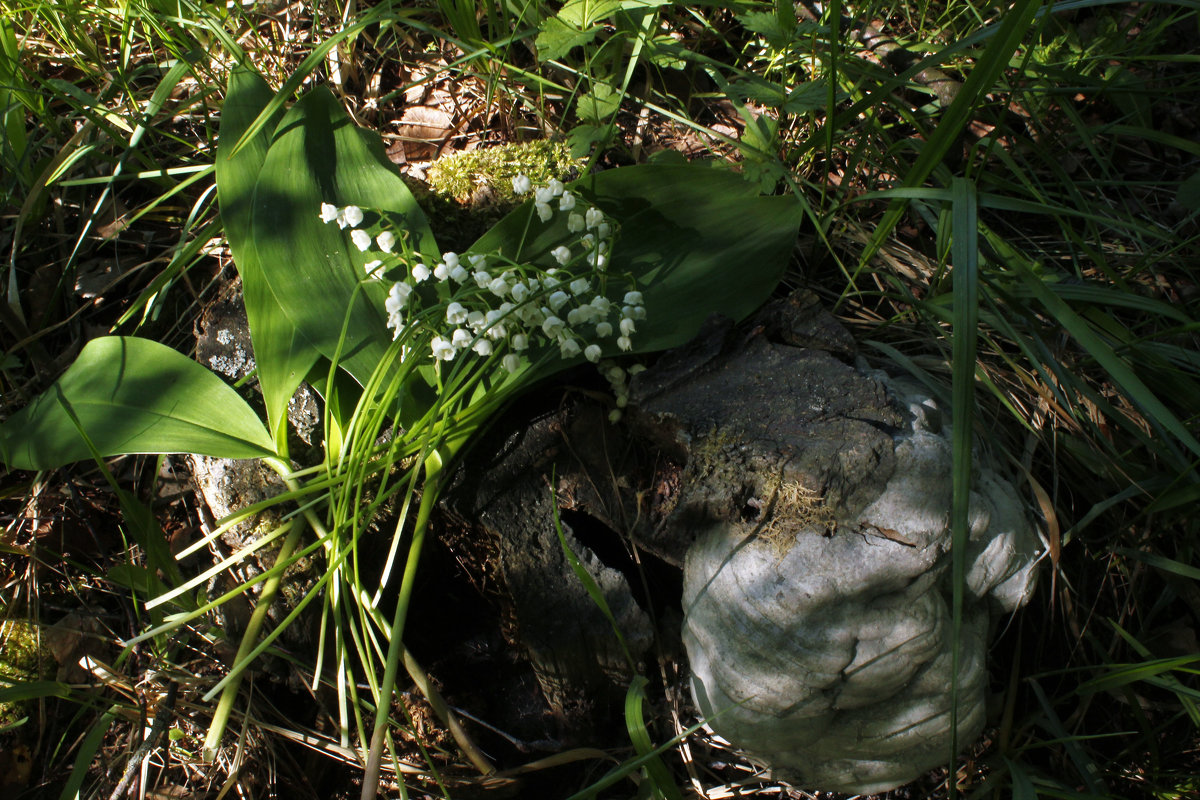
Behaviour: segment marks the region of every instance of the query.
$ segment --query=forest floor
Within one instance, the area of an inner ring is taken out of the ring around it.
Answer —
[[[807,217],[779,294],[807,288],[835,313],[869,363],[898,365],[947,398],[955,385],[976,386],[978,436],[1020,480],[1051,556],[1037,594],[992,646],[994,710],[985,735],[953,765],[879,797],[1191,798],[1200,788],[1200,570],[1197,566],[1200,443],[1200,79],[1199,12],[1187,3],[1070,3],[1034,16],[1035,3],[864,4],[487,2],[210,4],[137,0],[109,8],[78,0],[37,6],[0,0],[0,244],[7,252],[0,291],[0,419],[7,419],[51,386],[90,340],[109,334],[147,337],[193,355],[203,319],[240,290],[213,190],[217,134],[230,66],[245,58],[277,91],[329,86],[357,125],[379,132],[446,249],[464,250],[514,204],[511,195],[479,181],[498,146],[526,142],[544,169],[568,176],[633,164],[720,161],[774,194],[795,194]],[[359,794],[365,743],[337,739],[338,722],[312,687],[314,654],[282,648],[264,675],[246,683],[227,745],[213,764],[200,757],[214,703],[200,699],[228,669],[236,643],[193,636],[121,646],[154,625],[130,508],[147,508],[175,554],[213,529],[184,458],[135,455],[34,473],[7,469],[0,481],[0,795],[7,797],[349,797]],[[641,731],[661,746],[673,783],[629,765],[640,754],[623,722],[581,747],[537,754],[476,722],[465,725],[505,757],[501,775],[480,775],[417,687],[405,685],[404,776],[388,775],[386,797],[833,797],[776,780],[696,723],[681,663],[653,664]],[[481,555],[447,529],[431,548],[427,574],[462,605],[423,611],[433,681],[450,692],[495,668],[528,682],[519,654],[505,649],[503,607],[479,579]],[[979,328],[955,326],[951,239],[966,226],[979,233]],[[977,341],[977,363],[954,366],[955,338]],[[979,204],[964,215],[952,191],[972,183]],[[613,765],[625,765],[621,782],[594,789]],[[1007,32],[1004,20],[1029,11],[1027,29]],[[195,557],[180,564],[190,577],[209,567]],[[552,407],[563,390],[558,384],[537,401]]]

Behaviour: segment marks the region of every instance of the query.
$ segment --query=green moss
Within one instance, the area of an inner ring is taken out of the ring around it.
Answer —
[[[49,649],[41,640],[36,626],[20,620],[6,620],[0,624],[0,686],[40,680],[53,679],[56,667],[53,656]],[[0,703],[0,728],[13,724],[27,714],[23,703],[15,702]]]
[[[527,143],[514,143],[492,148],[455,153],[433,163],[428,171],[429,184],[436,194],[463,204],[477,204],[481,202],[495,204],[514,204],[517,200],[512,190],[511,179],[519,174],[527,175],[535,184],[544,184],[552,178],[567,180],[580,163],[571,157],[569,147],[564,143],[541,140]]]
[[[525,174],[536,184],[543,184],[554,178],[565,181],[576,178],[581,162],[571,157],[567,144],[541,140],[451,154],[433,163],[428,172],[428,186],[420,187],[409,184],[422,208],[426,211],[441,250],[461,252],[522,201],[513,194],[511,179],[518,174]]]

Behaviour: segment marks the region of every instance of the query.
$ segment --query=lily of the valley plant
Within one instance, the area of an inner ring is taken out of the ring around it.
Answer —
[[[523,174],[510,175],[515,191],[530,198],[462,254],[439,250],[426,217],[385,155],[379,136],[353,126],[329,91],[317,88],[286,109],[257,74],[235,71],[224,106],[216,169],[222,219],[242,284],[263,404],[257,411],[214,374],[185,356],[150,340],[112,336],[92,340],[69,369],[33,403],[0,425],[0,456],[10,469],[42,470],[121,454],[189,452],[224,458],[262,458],[280,474],[289,490],[273,501],[284,511],[279,529],[264,536],[281,542],[273,567],[230,594],[263,584],[255,612],[227,674],[207,689],[203,699],[217,701],[204,752],[212,758],[222,745],[226,724],[243,699],[239,678],[293,618],[319,602],[323,635],[313,681],[331,683],[338,691],[341,744],[357,748],[367,773],[363,795],[374,796],[393,727],[393,691],[402,665],[422,687],[429,685],[404,646],[404,626],[426,531],[448,470],[482,425],[516,396],[564,368],[597,362],[616,390],[613,420],[625,403],[625,370],[611,359],[682,344],[715,312],[740,320],[767,299],[785,267],[800,220],[794,199],[766,197],[734,171],[714,166],[639,166],[538,186]],[[220,636],[210,615],[228,596],[195,599],[211,575],[183,575],[156,529],[138,541],[146,554],[152,624],[136,640]],[[300,470],[288,459],[286,410],[295,389],[306,379],[324,397],[323,462]],[[287,568],[303,558],[324,560],[315,587],[265,636],[265,615]],[[360,563],[358,544],[366,527],[387,520],[393,533],[384,569]],[[463,751],[482,772],[493,768],[464,738]],[[210,537],[263,509],[250,507],[222,524]]]

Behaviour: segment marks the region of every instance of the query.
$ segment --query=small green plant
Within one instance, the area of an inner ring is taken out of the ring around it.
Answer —
[[[314,673],[366,674],[371,697],[359,697],[355,682],[337,679],[343,743],[357,736],[367,768],[364,796],[373,796],[390,741],[392,694],[400,668],[417,669],[403,644],[405,623],[426,529],[449,470],[483,424],[514,397],[562,369],[627,353],[662,349],[686,341],[712,312],[741,319],[769,295],[785,268],[800,219],[793,199],[763,197],[737,173],[699,166],[627,168],[537,187],[520,172],[509,179],[516,196],[533,196],[461,254],[439,251],[425,215],[388,161],[378,136],[353,126],[329,91],[314,89],[285,111],[261,77],[244,69],[233,73],[223,115],[216,171],[223,223],[240,273],[265,409],[265,419],[215,374],[162,344],[129,336],[93,339],[57,383],[0,427],[0,456],[9,467],[38,470],[125,453],[190,452],[223,458],[261,458],[281,475],[290,491],[271,503],[298,502],[269,536],[283,539],[274,566],[253,580],[263,589],[231,669],[204,697],[217,700],[204,750],[209,759],[218,751],[246,669],[304,608],[320,597],[323,629],[335,631],[333,653],[320,652]],[[285,409],[296,387],[307,378],[325,396],[324,463],[312,470],[295,470],[288,460]],[[228,598],[195,607],[189,598],[208,576],[185,577],[173,564],[159,571],[169,580],[146,605],[173,611],[129,643],[176,635]],[[319,552],[327,570],[284,622],[260,640],[267,612],[290,564]],[[358,537],[388,509],[398,509],[390,551],[381,571],[359,561]],[[391,615],[380,600],[401,574]],[[151,553],[164,553],[159,540],[139,542]],[[260,509],[251,508],[225,522],[226,527]],[[484,771],[487,761],[463,747]]]

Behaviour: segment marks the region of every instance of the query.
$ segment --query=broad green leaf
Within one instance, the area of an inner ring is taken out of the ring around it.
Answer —
[[[594,145],[606,142],[613,136],[613,132],[608,125],[585,124],[572,128],[567,135],[567,140],[570,146],[572,156],[584,160],[592,150]]]
[[[415,249],[436,261],[439,255],[425,215],[387,158],[379,135],[356,128],[329,90],[320,87],[299,100],[279,124],[256,185],[251,220],[251,235],[258,260],[270,289],[290,321],[320,353],[340,364],[362,384],[380,362],[390,338],[383,309],[387,284],[377,281],[359,283],[369,257],[351,243],[348,231],[319,220],[321,202],[341,207],[352,204],[388,212],[390,227],[398,236],[406,229],[412,237]]]
[[[575,47],[589,44],[599,32],[599,28],[592,28],[581,30],[563,21],[558,17],[550,17],[542,21],[540,31],[535,41],[538,58],[542,62],[562,59]]]
[[[803,26],[799,25],[795,15],[790,8],[779,7],[778,12],[748,12],[737,16],[738,21],[749,31],[762,35],[773,48],[782,49],[795,40],[799,31],[808,30],[813,26],[807,24]]]
[[[145,339],[104,336],[87,343],[75,362],[53,386],[0,426],[0,456],[10,468],[45,470],[93,457],[71,418],[72,412],[101,456],[135,453],[193,453],[226,458],[254,458],[274,455],[273,441],[254,412],[235,391],[208,369],[166,346]]]
[[[686,69],[691,51],[685,46],[668,35],[658,35],[646,42],[645,60],[661,69],[682,70]]]
[[[804,114],[815,110],[827,108],[828,103],[828,84],[823,81],[814,81],[801,84],[789,91],[782,84],[751,74],[729,84],[729,91],[740,99],[751,99],[760,104],[782,109],[790,114]],[[838,93],[838,100],[844,98],[844,93]]]
[[[556,18],[568,24],[578,28],[584,28],[592,25],[613,14],[624,5],[631,5],[635,6],[641,4],[624,4],[619,0],[569,0],[563,6]]]
[[[575,110],[576,115],[581,121],[596,124],[606,120],[616,113],[620,105],[621,95],[614,87],[604,82],[593,81],[590,90],[578,99]]]
[[[656,8],[668,4],[669,0],[568,0],[556,15],[543,20],[535,43],[539,61],[560,60],[574,47],[589,44],[601,30],[598,23],[620,11],[636,12]]]
[[[1180,184],[1176,196],[1177,202],[1190,212],[1200,211],[1200,171],[1194,173]]]
[[[822,110],[828,107],[829,87],[823,82],[808,82],[797,87],[788,94],[786,102],[783,107],[785,111],[791,114],[803,114],[817,110]],[[836,100],[840,101],[845,93],[837,93]]]
[[[690,340],[710,314],[719,313],[739,321],[759,307],[776,286],[788,262],[800,224],[801,210],[793,197],[758,197],[756,188],[734,172],[691,166],[636,166],[607,171],[575,182],[573,189],[620,224],[609,275],[634,274],[644,295],[647,318],[639,323],[633,342],[637,352],[648,352],[676,346]],[[471,252],[501,251],[515,260],[554,265],[548,254],[566,234],[561,221],[541,226],[528,203],[511,214],[474,244]],[[531,228],[519,253],[516,247],[531,216]],[[619,301],[625,285],[619,280],[620,289],[609,294]],[[616,355],[614,345],[604,355]]]
[[[271,137],[281,113],[277,115],[235,155],[231,155],[234,145],[272,99],[273,94],[264,80],[250,69],[237,69],[231,73],[222,115],[216,166],[218,195],[226,235],[240,276],[260,384],[267,412],[268,429],[285,441],[284,427],[289,400],[305,375],[318,358],[318,351],[303,337],[285,314],[269,287],[252,238],[251,213],[255,185],[266,157]]]

